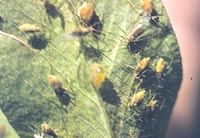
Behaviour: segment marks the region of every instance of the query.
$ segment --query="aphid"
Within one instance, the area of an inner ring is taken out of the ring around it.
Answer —
[[[54,130],[52,128],[51,129],[45,121],[43,124],[41,124],[42,131],[43,133],[53,137],[53,138],[57,138],[58,137]]]
[[[71,32],[71,34],[70,32],[71,36],[75,37],[79,37],[84,36],[93,31],[93,28],[91,27],[85,27],[81,26],[79,27]]]
[[[51,86],[54,90],[62,89],[62,83],[61,82],[56,76],[52,75],[48,75],[48,81]]]
[[[1,127],[0,125],[0,138],[4,138],[6,128],[3,124]]]
[[[83,20],[86,24],[89,24],[94,16],[95,14],[94,8],[93,8],[92,4],[84,2],[82,6],[79,8],[78,15],[82,21]]]
[[[149,103],[148,106],[151,110],[151,111],[155,111],[154,110],[157,104],[157,100],[152,99]]]
[[[24,24],[20,26],[19,25],[18,29],[23,32],[34,32],[41,31],[41,28],[35,25],[29,24]]]
[[[134,28],[133,29],[130,33],[128,37],[128,44],[126,45],[128,45],[132,42],[140,35],[143,33],[143,26],[144,25],[140,24],[138,25]]]
[[[165,62],[163,58],[160,58],[157,63],[155,69],[158,77],[160,78],[163,71],[165,67]]]
[[[92,63],[90,66],[90,76],[91,74],[90,79],[92,84],[94,88],[98,90],[101,86],[105,79],[105,73],[104,68],[101,64],[97,63]]]
[[[153,9],[153,5],[152,0],[141,0],[140,5],[143,10],[148,13],[151,13]]]
[[[144,69],[148,66],[150,61],[150,57],[146,57],[148,58],[143,58],[138,64],[136,68],[136,75],[134,76],[138,77],[141,73],[143,70],[144,72]]]
[[[135,93],[132,98],[128,105],[130,107],[136,106],[136,105],[144,99],[145,94],[145,90],[142,90],[142,91]]]

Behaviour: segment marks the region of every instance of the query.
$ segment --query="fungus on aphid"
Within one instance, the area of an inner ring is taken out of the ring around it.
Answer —
[[[160,78],[163,71],[165,67],[165,62],[163,58],[161,58],[157,61],[156,66],[156,68],[155,69],[158,76]]]
[[[132,98],[128,105],[130,107],[136,106],[136,105],[144,99],[145,94],[145,90],[142,90],[142,91],[135,93]]]
[[[18,29],[23,32],[34,32],[41,31],[41,28],[35,25],[31,24],[24,24],[20,26],[19,25]]]
[[[105,79],[105,73],[104,68],[101,64],[97,63],[92,63],[90,66],[90,80],[92,84],[95,89],[99,89],[104,81]]]

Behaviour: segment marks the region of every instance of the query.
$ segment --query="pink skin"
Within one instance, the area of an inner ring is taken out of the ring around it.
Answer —
[[[195,124],[195,116],[198,112],[198,108],[197,106],[200,94],[197,92],[200,92],[200,63],[199,59],[200,51],[200,15],[199,17],[200,10],[199,3],[200,5],[200,0],[162,0],[163,3],[166,9],[177,38],[180,49],[182,59],[183,75],[183,79],[173,111],[166,135],[166,138],[190,138],[193,129]]]

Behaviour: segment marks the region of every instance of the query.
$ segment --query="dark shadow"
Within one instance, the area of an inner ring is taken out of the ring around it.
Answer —
[[[67,93],[65,89],[61,88],[60,88],[56,90],[55,89],[56,96],[57,96],[59,100],[62,105],[67,105],[65,106],[69,105],[71,99],[69,95]]]
[[[136,41],[128,42],[127,46],[130,53],[137,53],[143,49],[147,42],[147,40],[138,40]]]
[[[63,31],[65,28],[65,23],[64,16],[59,12],[55,6],[47,1],[44,6],[47,14],[48,14],[48,16],[52,18],[57,18],[58,16],[61,20],[61,24]]]
[[[32,47],[36,49],[41,50],[45,48],[46,48],[47,44],[48,44],[48,40],[42,36],[33,35],[28,41],[28,42]]]
[[[2,24],[4,21],[2,17],[0,15],[0,30],[2,30]]]
[[[116,91],[115,91],[113,83],[108,79],[106,78],[103,84],[102,85],[102,86],[99,90],[101,96],[103,100],[104,101],[116,106],[119,106],[121,102],[120,101],[120,97],[118,96]]]
[[[80,48],[80,52],[81,54],[82,52],[87,60],[94,59],[102,60],[102,55],[101,51],[93,47],[88,47],[84,45],[81,44]]]

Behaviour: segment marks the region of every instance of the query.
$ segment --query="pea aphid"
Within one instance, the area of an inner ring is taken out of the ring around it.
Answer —
[[[31,24],[24,24],[20,26],[19,25],[18,29],[23,32],[34,32],[41,31],[41,28],[35,25]]]
[[[82,21],[83,20],[86,24],[90,24],[90,23],[95,15],[95,12],[93,7],[92,4],[84,2],[82,6],[79,8],[78,15]]]
[[[93,29],[94,28],[90,27],[79,26],[78,28],[74,30],[70,33],[71,35],[71,36],[75,37],[79,37],[84,36],[93,31]]]
[[[58,137],[54,130],[52,128],[51,129],[45,121],[43,124],[41,124],[42,131],[43,133],[53,137],[53,138],[57,138]]]
[[[91,84],[92,84],[94,88],[98,90],[101,86],[105,79],[105,73],[104,68],[101,64],[97,63],[92,63],[90,66],[90,78]]]
[[[161,58],[157,61],[155,69],[156,72],[158,77],[160,78],[162,74],[162,73],[164,70],[165,66],[165,62],[163,58]]]
[[[134,41],[137,37],[143,33],[143,26],[144,25],[140,24],[138,25],[134,28],[133,28],[128,37],[128,41],[127,45],[128,45],[133,42],[134,42]]]
[[[145,96],[145,90],[142,90],[142,91],[135,93],[132,98],[128,105],[130,107],[131,107],[135,106],[143,100]]]
[[[144,58],[137,64],[136,71],[136,75],[135,76],[136,78],[139,77],[139,76],[141,73],[142,72],[146,69],[149,64],[150,60],[150,57],[146,57],[148,58]]]

